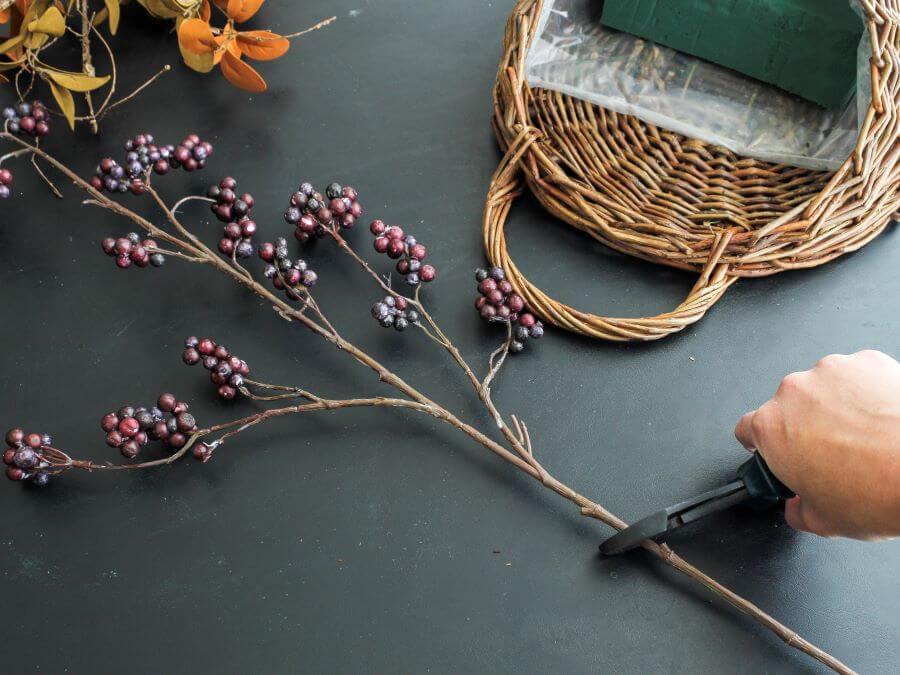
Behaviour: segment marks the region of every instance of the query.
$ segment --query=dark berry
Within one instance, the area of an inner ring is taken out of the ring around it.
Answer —
[[[6,433],[5,440],[8,446],[15,447],[23,443],[25,435],[24,431],[19,428],[13,428]]]

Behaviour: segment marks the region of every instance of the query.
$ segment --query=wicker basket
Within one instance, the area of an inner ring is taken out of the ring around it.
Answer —
[[[491,181],[483,218],[484,243],[491,263],[504,267],[513,285],[545,321],[587,336],[618,341],[660,339],[699,320],[737,279],[817,266],[864,246],[884,230],[900,205],[897,96],[900,89],[900,9],[896,0],[861,0],[873,49],[871,61],[872,100],[852,156],[834,173],[773,164],[737,155],[727,149],[667,131],[555,91],[529,88],[524,76],[525,55],[536,30],[543,0],[519,0],[507,23],[503,56],[495,84],[493,126],[504,156]],[[671,312],[648,318],[608,318],[585,313],[557,301],[529,282],[508,255],[504,227],[509,209],[525,183],[549,212],[615,250],[650,261],[697,272],[700,276],[685,300]]]

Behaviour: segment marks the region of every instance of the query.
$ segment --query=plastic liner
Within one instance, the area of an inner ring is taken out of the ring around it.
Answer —
[[[831,111],[774,87],[726,68],[631,35],[603,27],[600,23],[601,4],[595,0],[545,0],[536,34],[526,58],[526,75],[530,86],[556,90],[620,113],[630,114],[658,127],[729,148],[738,154],[772,162],[822,170],[836,170],[852,152],[862,120],[872,98],[868,63],[871,52],[868,33],[864,32],[857,54],[857,94],[843,111]],[[854,0],[853,7],[862,16]]]

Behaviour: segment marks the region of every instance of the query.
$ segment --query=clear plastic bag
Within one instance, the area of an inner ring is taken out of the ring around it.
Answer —
[[[526,77],[531,86],[554,90],[598,104],[604,108],[634,116],[665,129],[727,147],[740,155],[813,169],[836,170],[851,153],[872,94],[868,65],[871,48],[865,31],[857,54],[857,95],[843,111],[829,111],[778,88],[689,55],[600,25],[597,0],[545,0],[536,34],[526,58]]]

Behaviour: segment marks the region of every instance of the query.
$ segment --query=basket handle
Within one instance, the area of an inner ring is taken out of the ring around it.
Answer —
[[[486,254],[491,263],[504,269],[510,282],[518,293],[522,295],[530,309],[544,320],[559,327],[591,337],[613,341],[653,341],[679,331],[701,319],[738,278],[728,274],[728,264],[719,261],[732,235],[728,230],[719,232],[712,246],[706,263],[697,281],[683,302],[670,312],[643,318],[618,318],[604,317],[582,312],[551,298],[529,281],[510,258],[505,240],[505,223],[513,201],[523,191],[529,150],[536,139],[535,130],[523,127],[511,142],[491,180],[483,216],[483,235]]]

